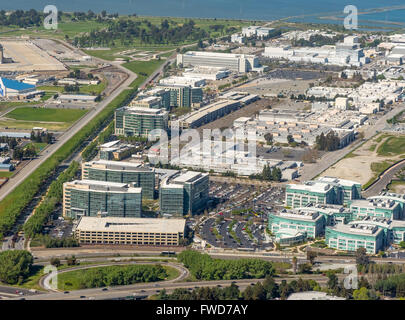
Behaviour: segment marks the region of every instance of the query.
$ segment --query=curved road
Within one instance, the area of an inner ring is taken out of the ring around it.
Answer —
[[[374,196],[379,195],[382,190],[384,190],[391,181],[394,176],[400,171],[405,168],[405,158],[388,169],[368,188],[363,192],[363,196],[366,197]]]
[[[55,276],[60,274],[78,270],[82,270],[100,267],[105,267],[119,265],[129,265],[134,264],[145,265],[154,265],[159,264],[163,266],[171,267],[177,269],[179,272],[179,276],[174,279],[156,282],[153,283],[170,283],[183,280],[189,276],[189,272],[186,268],[179,264],[164,262],[137,261],[128,261],[124,262],[116,262],[101,264],[82,266],[75,267],[58,271],[57,273],[50,273],[46,275],[40,279],[39,285],[43,288],[50,291],[59,292],[51,287],[50,282]],[[133,285],[128,286],[122,286],[128,288]]]

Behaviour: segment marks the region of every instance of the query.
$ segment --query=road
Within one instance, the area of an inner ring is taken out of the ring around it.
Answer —
[[[55,292],[36,295],[26,296],[24,300],[81,300],[85,299],[98,300],[115,299],[133,295],[134,294],[150,296],[149,295],[155,294],[164,289],[169,293],[177,288],[192,289],[199,287],[229,286],[233,281],[242,290],[251,284],[264,281],[264,279],[245,279],[243,280],[226,280],[212,281],[190,282],[167,282],[141,283],[132,285],[111,287],[104,291],[100,288],[78,290],[67,293]],[[296,279],[312,279],[321,284],[325,285],[328,280],[327,276],[317,275],[296,275],[292,276],[287,276],[273,279],[279,284],[283,280],[290,281]],[[341,280],[344,275],[338,274],[339,280]],[[20,298],[15,298],[13,299],[17,300]]]
[[[379,195],[387,186],[391,181],[394,176],[403,169],[405,168],[405,161],[404,159],[387,170],[384,174],[379,177],[379,179],[366,190],[362,193],[363,197],[369,197]]]
[[[122,262],[112,262],[103,264],[91,265],[87,265],[75,267],[64,270],[58,271],[58,273],[51,273],[41,278],[40,282],[40,286],[46,290],[60,292],[54,289],[50,283],[54,279],[56,275],[60,275],[60,274],[72,271],[90,269],[92,268],[103,267],[121,265],[139,264],[142,265],[155,265],[158,263],[163,266],[171,267],[179,271],[179,276],[174,279],[170,280],[164,281],[166,283],[170,283],[178,281],[181,281],[185,279],[190,275],[188,269],[179,264],[162,262],[128,261]]]
[[[21,170],[6,183],[2,187],[0,190],[0,201],[2,200],[11,192],[45,161],[49,158],[64,144],[68,141],[89,122],[97,115],[112,101],[136,79],[136,74],[117,64],[116,67],[126,72],[129,76],[116,90],[93,108],[83,117],[78,121],[67,131],[61,135],[55,143],[47,146],[38,158],[34,159]]]
[[[307,181],[312,179],[326,170],[335,163],[344,157],[359,146],[361,141],[353,143],[347,147],[336,151],[326,153],[325,155],[314,164],[305,164],[300,179],[302,181]],[[373,137],[377,132],[381,132],[387,125],[386,119],[387,120],[393,117],[397,114],[405,110],[405,105],[403,104],[390,111],[378,120],[375,124],[370,126],[365,130],[364,135],[364,139],[367,140]]]

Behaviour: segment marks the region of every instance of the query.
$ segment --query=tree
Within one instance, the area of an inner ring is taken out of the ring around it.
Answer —
[[[297,272],[297,263],[298,261],[296,256],[295,255],[292,259],[293,270],[294,274]]]
[[[53,257],[52,259],[51,257],[50,264],[56,267],[58,267],[62,264],[61,263],[60,259],[59,259],[55,257]]]
[[[273,143],[273,134],[271,133],[267,133],[264,135],[264,139],[265,139],[267,144],[270,145]]]
[[[266,277],[263,283],[263,287],[266,292],[266,299],[269,300],[279,297],[279,287],[278,285],[271,276],[266,276]]]
[[[288,144],[291,144],[295,141],[292,135],[290,134],[286,136],[288,137],[287,138]]]
[[[33,257],[31,253],[27,251],[23,250],[8,250],[0,253],[0,281],[9,284],[19,284],[29,275],[32,265],[33,261]]]
[[[317,257],[317,253],[315,251],[307,250],[307,260],[310,261],[310,264],[313,265],[316,257]]]
[[[310,264],[306,263],[302,264],[300,264],[299,267],[299,273],[308,274],[312,273],[312,266]]]
[[[361,247],[356,250],[356,263],[358,267],[363,266],[368,266],[369,262],[370,264],[369,257],[365,248]]]
[[[253,295],[254,295],[253,291],[253,287],[250,285],[244,290],[243,295],[243,299],[246,300],[253,300]]]
[[[338,284],[338,279],[336,275],[332,272],[331,271],[328,275],[328,280],[327,284],[328,288],[333,290],[337,288]]]
[[[71,257],[67,258],[67,265],[71,266],[76,265],[76,261],[77,262],[75,257],[73,254]]]
[[[265,300],[266,298],[266,292],[263,287],[263,285],[259,282],[257,282],[253,287],[252,296],[253,300]]]
[[[359,288],[361,289],[354,290],[353,295],[354,300],[372,300],[370,299],[369,290],[367,288],[363,287]]]

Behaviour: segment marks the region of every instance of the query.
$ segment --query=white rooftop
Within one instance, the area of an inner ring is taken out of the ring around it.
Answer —
[[[183,233],[185,228],[185,219],[170,219],[150,218],[106,217],[91,217],[83,216],[80,220],[77,229],[85,231],[97,231],[120,232],[136,232],[159,233]]]

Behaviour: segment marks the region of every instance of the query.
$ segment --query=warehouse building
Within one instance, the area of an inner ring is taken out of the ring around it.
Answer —
[[[169,219],[147,218],[131,218],[109,217],[89,217],[83,216],[74,230],[75,238],[82,244],[109,244],[159,246],[179,246],[181,239],[184,239],[185,227],[185,219]]]
[[[235,72],[243,73],[251,71],[262,71],[263,67],[260,66],[259,61],[257,56],[252,55],[224,53],[210,52],[190,51],[183,54],[177,54],[177,65],[182,65],[183,67],[192,66],[203,66],[225,68]]]
[[[121,183],[100,181],[88,180],[77,180],[70,182],[63,183],[63,216],[66,217],[76,219],[83,216],[96,216],[100,211],[104,215],[119,217],[141,217],[142,195],[142,189],[127,183]]]
[[[58,100],[63,103],[92,103],[96,102],[97,96],[89,95],[75,94],[77,95],[71,94],[63,94],[58,97]]]
[[[82,164],[82,179],[122,183],[129,183],[135,185],[133,186],[142,188],[142,197],[149,199],[154,199],[155,181],[155,174],[154,169],[144,166],[140,163],[99,160],[97,161],[86,162]]]
[[[326,227],[325,236],[325,241],[328,246],[335,249],[349,251],[355,251],[359,248],[366,248],[367,253],[375,254],[384,249],[384,231],[376,226],[365,225],[361,224],[348,224],[350,225],[336,224],[338,225]]]
[[[160,212],[164,214],[180,216],[187,215],[192,215],[200,211],[205,208],[209,197],[209,176],[207,173],[203,173],[191,171],[184,171],[175,175],[165,178],[162,182],[160,186],[159,196]]]
[[[134,136],[140,136],[147,137],[149,133],[153,130],[157,129],[161,129],[167,132],[168,126],[168,112],[161,109],[142,108],[136,107],[130,107],[126,106],[118,109],[115,112],[115,135]]]
[[[363,218],[367,216],[383,218],[394,220],[399,220],[401,212],[401,208],[399,204],[391,200],[387,199],[368,199],[366,200],[356,200],[352,201],[350,208],[353,214],[354,219],[358,220]]]
[[[191,113],[184,116],[185,117],[180,118],[180,122],[183,129],[196,128],[213,121],[226,115],[238,109],[242,106],[241,102],[239,101],[224,99],[225,100],[220,100],[213,103]]]
[[[33,97],[38,94],[42,94],[44,91],[37,91],[35,85],[29,84],[16,80],[0,77],[0,97],[11,98],[29,98]]]

